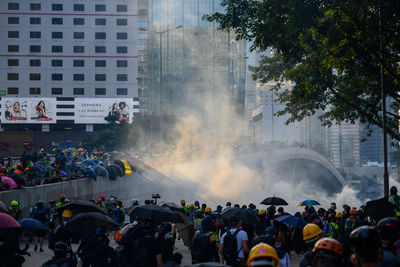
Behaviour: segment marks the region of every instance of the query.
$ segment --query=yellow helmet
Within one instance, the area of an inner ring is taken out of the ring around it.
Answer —
[[[205,213],[211,213],[212,211],[213,210],[209,207],[206,207],[204,210]]]
[[[67,218],[71,218],[73,215],[72,211],[70,210],[72,209],[65,209],[62,214],[62,217]]]
[[[185,200],[182,200],[180,201],[181,205],[185,205],[186,204]]]
[[[303,240],[307,241],[308,240],[312,239],[320,235],[322,232],[321,228],[317,225],[312,223],[308,223],[303,229]]]
[[[253,266],[252,263],[254,260],[262,258],[269,258],[272,260],[271,265],[275,267],[279,266],[280,261],[278,256],[274,248],[271,246],[265,243],[259,243],[251,249],[248,260],[247,261],[247,266],[249,267]],[[269,260],[267,259],[266,259],[264,260]]]
[[[187,206],[190,208],[194,208],[195,207],[193,203],[192,203]]]
[[[262,209],[258,211],[258,215],[266,215],[266,211]]]
[[[342,213],[339,211],[338,211],[335,216],[337,218],[342,218]]]

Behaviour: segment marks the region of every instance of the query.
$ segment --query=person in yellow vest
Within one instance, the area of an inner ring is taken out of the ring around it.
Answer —
[[[188,215],[188,206],[187,208],[185,200],[181,200],[180,202],[183,209],[186,215]]]
[[[337,238],[339,234],[339,226],[336,222],[336,220],[335,215],[331,214],[328,219],[328,221],[325,225],[323,229],[323,233],[325,237],[333,238]]]
[[[398,217],[400,217],[400,197],[397,193],[398,191],[396,186],[392,186],[390,189],[390,193],[389,202],[393,204],[394,208],[395,215]]]

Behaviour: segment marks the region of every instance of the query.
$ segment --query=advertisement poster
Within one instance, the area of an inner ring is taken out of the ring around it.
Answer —
[[[56,123],[55,98],[2,98],[2,117],[1,119],[2,123],[42,123],[40,124],[49,123]]]
[[[121,99],[107,98],[75,98],[75,123],[96,124],[102,124],[106,123],[105,117],[109,116],[113,116],[117,117],[119,121],[123,120],[127,122],[131,123],[133,119],[133,99],[129,99],[125,98]]]

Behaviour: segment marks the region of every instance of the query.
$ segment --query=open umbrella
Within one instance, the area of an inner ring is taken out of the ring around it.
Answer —
[[[94,161],[90,160],[84,160],[82,163],[85,165],[89,166],[92,165],[96,165],[96,163]]]
[[[110,166],[106,166],[106,171],[107,169],[109,179],[112,180],[116,180],[118,175],[117,170],[116,172],[115,168],[113,168]]]
[[[15,183],[25,186],[26,184],[25,178],[22,175],[14,173],[9,175],[11,179],[12,178],[15,182]]]
[[[0,212],[7,213],[8,211],[7,206],[3,203],[5,202],[0,201]]]
[[[370,201],[367,202],[364,210],[365,214],[374,219],[378,221],[383,218],[388,217],[394,216],[394,208],[393,204],[388,201],[388,198],[384,197],[385,198],[382,198]]]
[[[48,231],[49,229],[45,224],[38,220],[30,218],[25,218],[18,221],[23,229],[36,230],[43,230]]]
[[[1,182],[6,184],[10,186],[12,188],[16,188],[18,187],[16,182],[12,179],[9,177],[5,176],[1,176]]]
[[[279,206],[288,205],[288,204],[284,199],[277,197],[273,196],[275,197],[269,197],[263,200],[260,204],[269,205]]]
[[[112,164],[108,166],[113,169],[117,174],[118,176],[122,177],[124,174],[122,170],[119,166],[115,164]]]
[[[183,219],[178,215],[172,211],[168,209],[161,207],[157,205],[146,205],[142,206],[138,206],[131,211],[130,216],[134,216],[141,219],[154,221],[155,222],[165,222],[184,223]]]
[[[306,226],[307,222],[303,219],[299,217],[298,217],[288,214],[280,216],[279,216],[274,219],[274,220],[282,223],[288,225],[295,227],[301,230]]]
[[[63,171],[60,171],[60,175],[63,176],[67,176],[67,173]]]
[[[11,228],[18,228],[22,226],[14,219],[14,218],[9,215],[5,213],[0,213],[0,229]]]
[[[81,213],[72,217],[65,226],[66,230],[73,233],[85,235],[90,235],[94,234],[97,227],[100,226],[104,227],[106,230],[110,230],[115,227],[120,227],[112,218],[101,213],[95,212],[87,212],[85,213]]]
[[[85,166],[83,168],[85,172],[85,176],[86,175],[91,178],[95,181],[97,181],[97,176],[93,169],[89,167]]]
[[[251,212],[241,208],[227,208],[222,214],[222,218],[229,220],[230,220],[231,217],[236,217],[242,221],[243,223],[251,225],[256,225],[259,223],[257,218],[255,214]]]
[[[108,173],[107,169],[99,165],[96,165],[92,166],[92,167],[97,176],[100,176],[108,178]]]
[[[120,160],[114,160],[114,164],[119,166],[121,170],[123,175],[125,175],[125,167],[124,163]]]
[[[177,204],[176,203],[172,203],[160,202],[158,205],[164,208],[167,208],[174,211],[184,212],[183,208]]]
[[[104,209],[89,201],[79,200],[75,200],[71,202],[64,205],[59,208],[59,213],[66,209],[71,209],[72,213],[75,215],[81,213],[90,212],[94,212],[101,213],[105,215],[108,215],[105,209]]]
[[[297,205],[297,207],[310,206],[320,205],[320,203],[314,200],[305,200],[301,202]]]
[[[132,169],[128,162],[124,160],[122,160],[120,161],[124,164],[125,170],[125,174],[127,175],[131,175],[132,173]]]

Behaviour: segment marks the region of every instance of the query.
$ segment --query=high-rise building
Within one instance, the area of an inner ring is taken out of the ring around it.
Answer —
[[[0,41],[0,83],[4,86],[0,87],[1,122],[1,131],[28,129],[32,131],[81,130],[90,132],[106,122],[103,118],[109,114],[119,115],[120,119],[132,121],[134,114],[139,112],[137,81],[138,58],[137,47],[137,0],[118,0],[110,1],[98,0],[84,1],[38,0],[32,1],[18,0],[0,1],[0,9],[2,13],[0,20],[0,33],[2,37]]]

